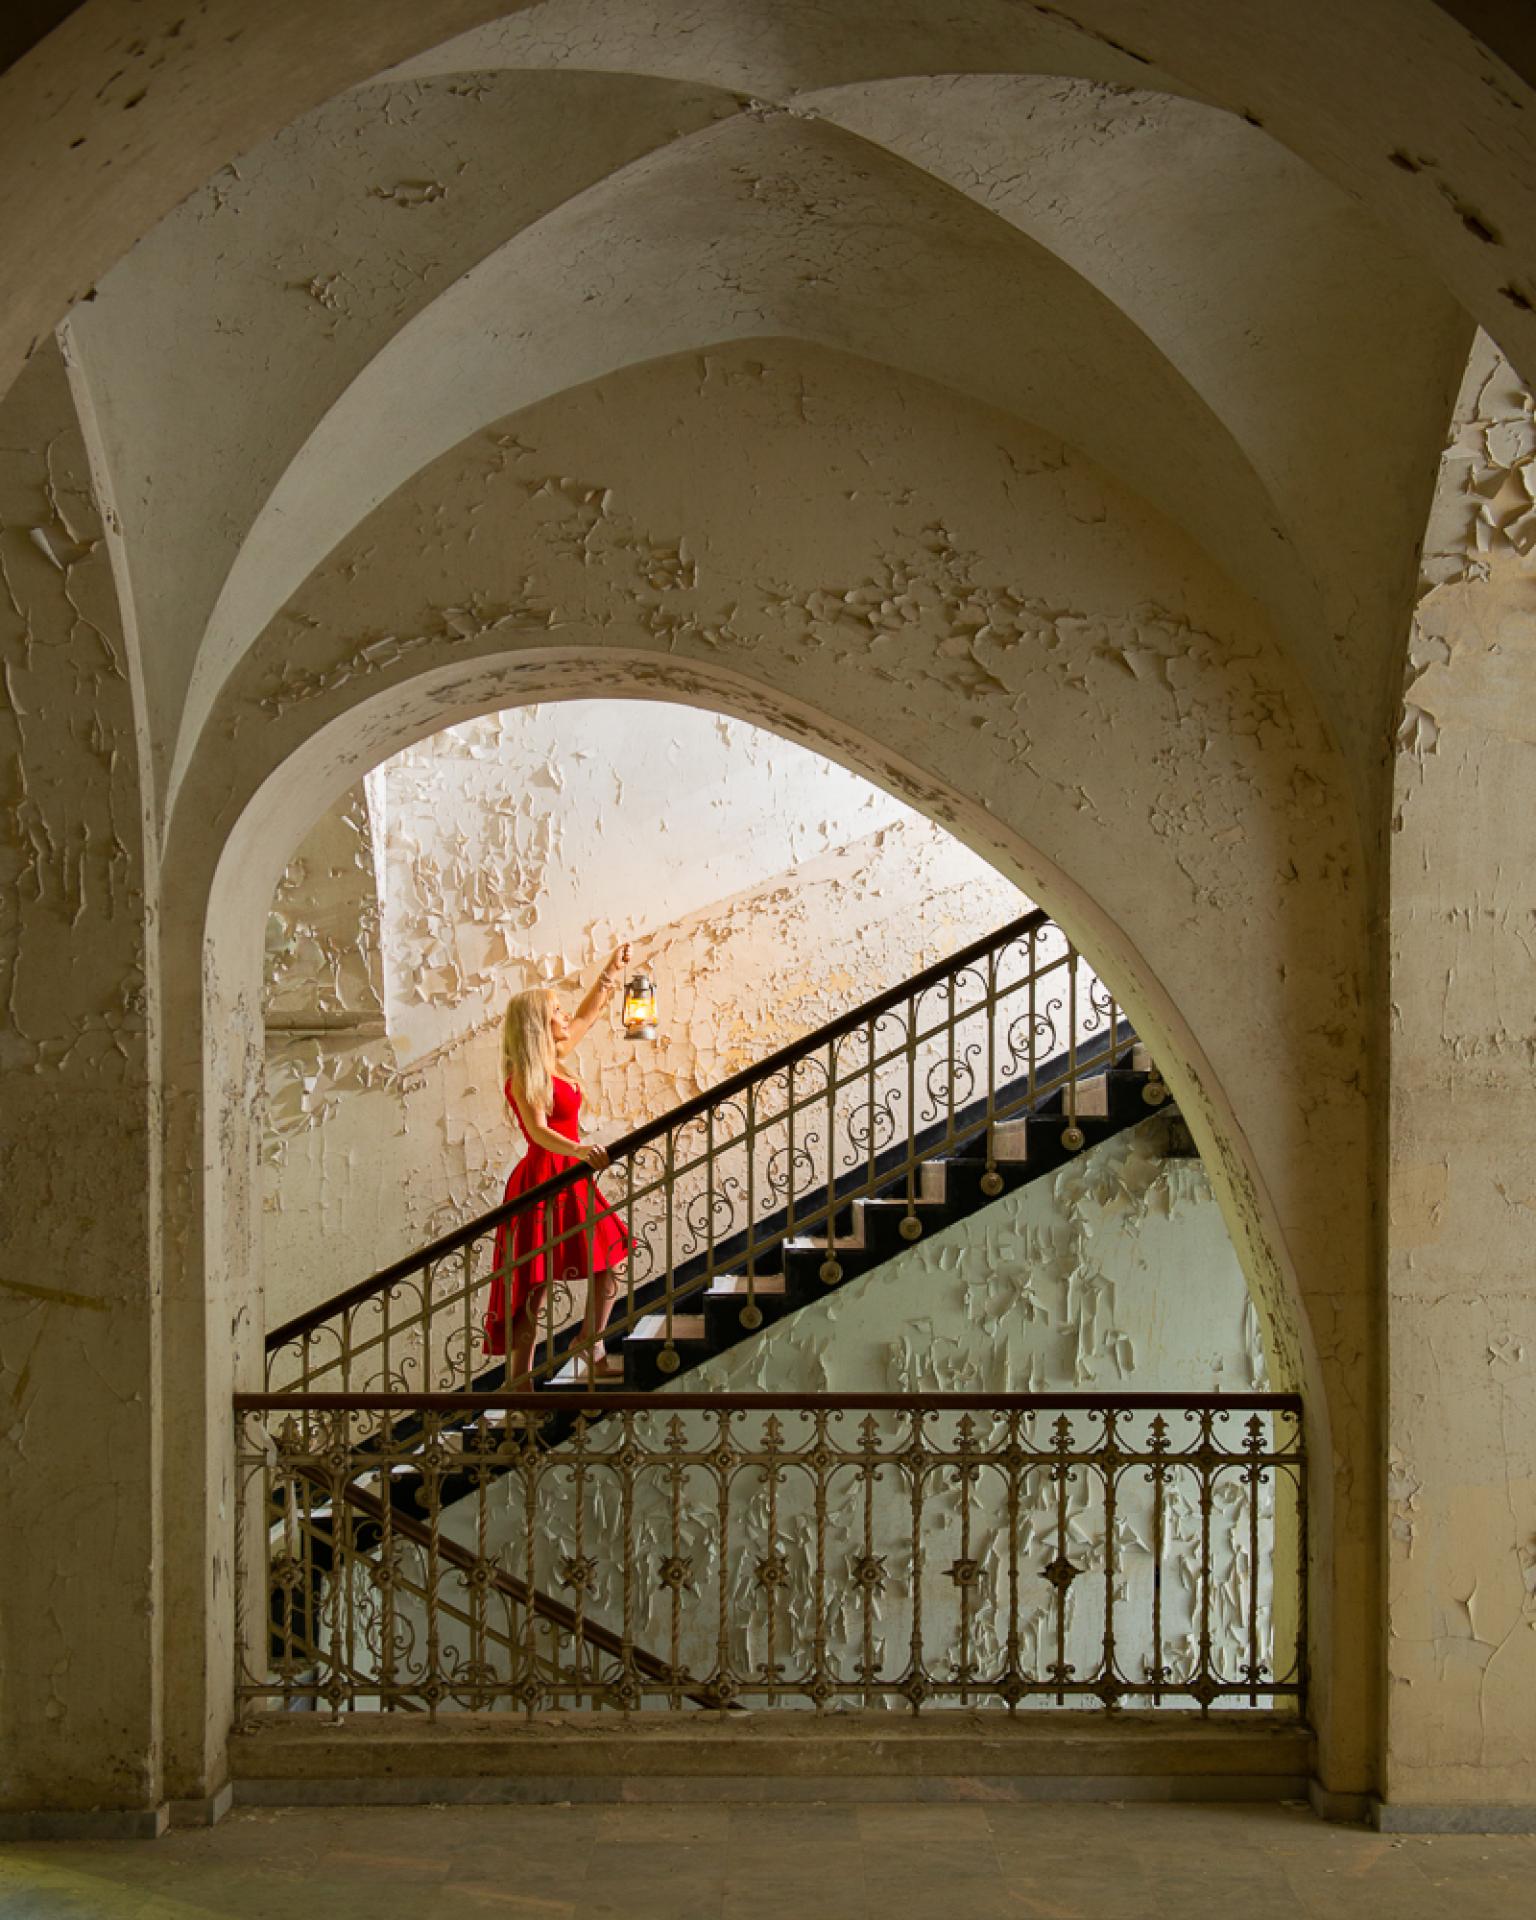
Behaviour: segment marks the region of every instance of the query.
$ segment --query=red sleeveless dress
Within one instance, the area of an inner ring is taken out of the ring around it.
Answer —
[[[533,1289],[544,1286],[552,1276],[567,1280],[584,1279],[622,1263],[628,1254],[628,1237],[624,1227],[588,1176],[499,1226],[495,1236],[491,1290],[485,1322],[485,1352],[505,1354],[507,1326]],[[509,1201],[580,1163],[574,1156],[553,1152],[530,1141],[509,1080],[504,1094],[527,1143],[527,1150],[507,1180],[503,1201]],[[555,1076],[548,1127],[578,1141],[581,1093],[573,1083]],[[551,1240],[570,1234],[551,1247]]]

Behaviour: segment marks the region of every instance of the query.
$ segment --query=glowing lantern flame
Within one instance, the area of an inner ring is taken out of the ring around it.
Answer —
[[[656,991],[654,982],[646,972],[640,970],[629,979],[625,991],[622,1019],[625,1037],[630,1040],[655,1040],[657,1033]]]

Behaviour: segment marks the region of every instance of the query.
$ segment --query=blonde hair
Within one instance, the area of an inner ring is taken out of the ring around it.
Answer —
[[[556,1058],[551,1016],[553,998],[549,989],[540,987],[516,993],[508,1002],[501,1029],[501,1053],[503,1080],[510,1082],[527,1119],[540,1112],[547,1116],[553,1104],[553,1081]]]

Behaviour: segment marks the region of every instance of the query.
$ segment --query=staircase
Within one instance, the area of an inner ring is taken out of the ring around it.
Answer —
[[[542,1389],[649,1392],[748,1339],[762,1328],[827,1298],[830,1291],[907,1251],[918,1241],[983,1209],[1028,1183],[1047,1177],[1085,1150],[1163,1110],[1169,1123],[1163,1152],[1169,1157],[1192,1157],[1194,1147],[1144,1049],[1122,1023],[1114,1068],[1106,1065],[1107,1046],[1080,1060],[1075,1118],[1068,1118],[1061,1089],[1043,1098],[1038,1107],[994,1123],[990,1159],[975,1140],[956,1150],[936,1143],[918,1159],[915,1180],[895,1173],[870,1194],[837,1203],[827,1232],[788,1235],[760,1261],[755,1275],[719,1270],[697,1291],[697,1311],[668,1313],[660,1301],[608,1344],[610,1352],[595,1369],[585,1359],[586,1344],[576,1328],[555,1343],[561,1363],[538,1382]],[[479,1375],[476,1384],[495,1391],[505,1383],[501,1367]],[[1050,1062],[1053,1074],[1066,1063]]]
[[[1026,1183],[1048,1176],[1079,1152],[1165,1109],[1170,1155],[1194,1152],[1155,1067],[1113,999],[1049,918],[1039,910],[1004,927],[615,1143],[599,1186],[630,1232],[627,1282],[605,1336],[606,1358],[594,1367],[578,1301],[558,1280],[542,1289],[546,1319],[531,1373],[534,1390],[649,1392]],[[266,1339],[268,1392],[503,1391],[515,1383],[480,1351],[497,1228],[520,1209],[535,1209],[589,1176],[573,1169],[274,1330]],[[559,1236],[537,1239],[556,1266],[581,1259]]]

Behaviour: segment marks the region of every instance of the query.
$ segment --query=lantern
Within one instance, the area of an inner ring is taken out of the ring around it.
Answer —
[[[630,1040],[655,1040],[657,1032],[656,991],[654,982],[646,972],[642,970],[635,973],[628,982],[625,991],[622,1018],[625,1037]]]

